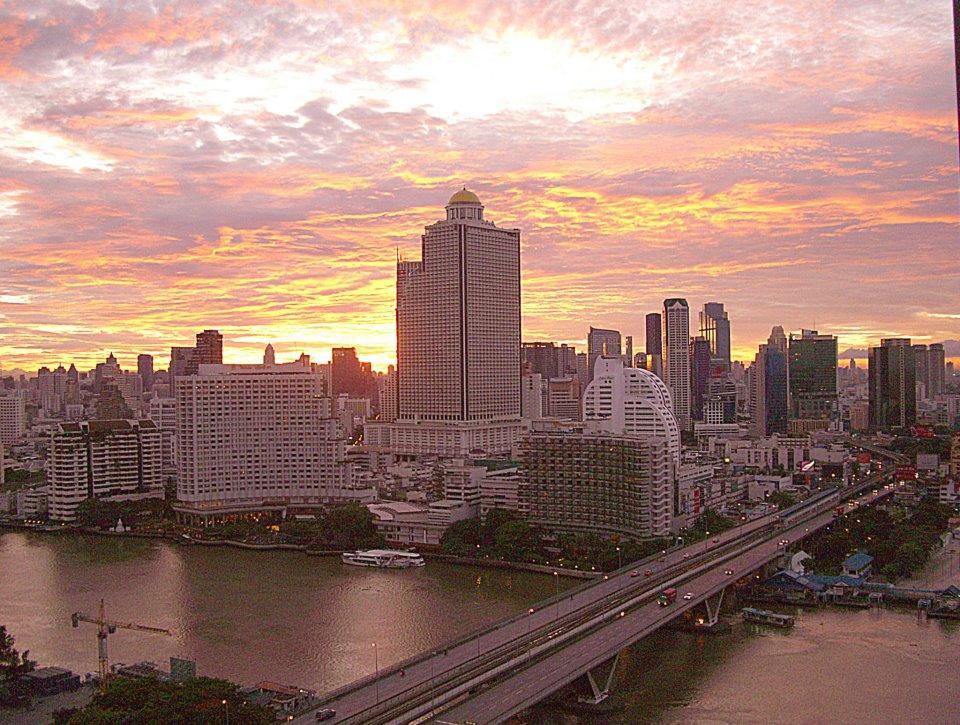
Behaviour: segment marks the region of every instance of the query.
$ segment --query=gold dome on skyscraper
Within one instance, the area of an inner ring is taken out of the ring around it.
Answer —
[[[468,204],[481,204],[481,202],[477,195],[463,187],[462,189],[454,193],[450,198],[447,205],[463,203]]]

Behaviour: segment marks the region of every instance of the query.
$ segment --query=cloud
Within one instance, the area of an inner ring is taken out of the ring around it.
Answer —
[[[0,293],[21,303],[4,305],[0,361],[25,367],[72,357],[89,365],[108,351],[164,353],[205,327],[220,326],[232,360],[256,360],[267,340],[289,355],[353,344],[380,366],[393,359],[394,263],[397,251],[416,257],[423,226],[437,220],[451,191],[464,183],[482,195],[489,219],[523,229],[524,334],[530,337],[582,341],[589,325],[618,327],[641,343],[643,316],[673,295],[728,304],[737,356],[749,360],[774,323],[837,333],[844,347],[860,349],[894,333],[929,342],[955,334],[960,264],[948,251],[958,238],[955,95],[948,7],[928,2],[809,4],[682,6],[664,2],[509,2],[270,0],[72,3],[65,0],[20,0],[0,6],[0,136]]]

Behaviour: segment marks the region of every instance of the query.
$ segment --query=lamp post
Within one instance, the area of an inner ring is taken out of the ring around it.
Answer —
[[[372,644],[375,656],[375,680],[376,698],[377,704],[379,704],[380,698],[380,684],[379,677],[378,654],[378,650],[377,643],[373,642]]]
[[[617,545],[616,549],[618,558],[618,569],[622,568],[622,564],[621,547]]]
[[[225,709],[225,713],[226,725],[229,725],[229,705],[228,700],[222,698],[221,703]]]
[[[553,571],[553,573],[555,584],[556,613],[555,619],[559,619],[560,610],[559,589],[559,576],[557,571]]]

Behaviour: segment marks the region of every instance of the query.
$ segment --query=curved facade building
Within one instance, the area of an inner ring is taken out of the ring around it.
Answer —
[[[634,368],[624,368],[622,359],[618,357],[600,357],[595,364],[594,377],[584,394],[583,405],[583,421],[596,421],[595,427],[606,432],[622,435],[642,437],[658,437],[666,440],[669,452],[676,465],[680,463],[680,430],[674,414],[671,394],[665,383],[656,375],[646,370]]]

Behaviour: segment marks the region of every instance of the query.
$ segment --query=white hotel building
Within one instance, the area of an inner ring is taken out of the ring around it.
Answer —
[[[236,516],[269,513],[284,515],[294,510],[316,510],[324,505],[352,501],[367,502],[375,498],[372,489],[352,489],[351,470],[345,459],[345,439],[331,408],[331,401],[321,393],[318,377],[302,359],[293,363],[265,365],[200,364],[198,374],[178,378],[176,389],[177,409],[177,434],[178,502],[174,507],[180,521],[203,525]]]
[[[464,189],[453,194],[446,207],[446,218],[428,226],[422,237],[422,260],[397,262],[397,338],[398,416],[394,423],[369,424],[365,429],[365,443],[399,454],[463,456],[478,448],[489,454],[508,454],[521,431],[520,378],[520,230],[501,228],[484,219],[484,207],[476,195]]]

